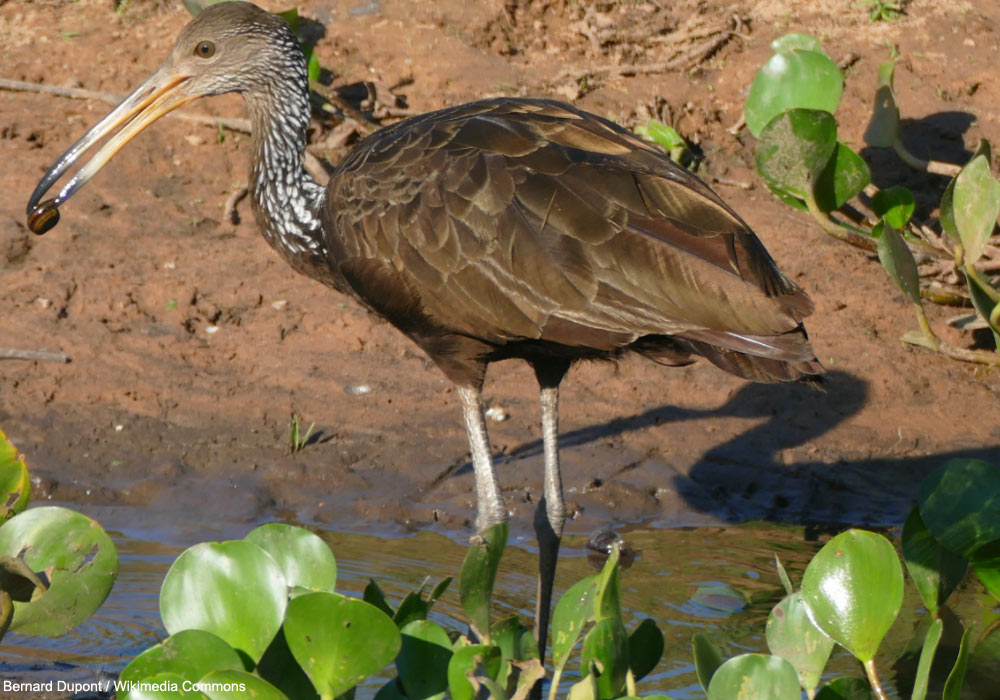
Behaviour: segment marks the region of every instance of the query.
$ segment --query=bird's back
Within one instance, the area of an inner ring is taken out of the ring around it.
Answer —
[[[649,145],[614,124],[572,106],[548,100],[502,98],[477,102],[412,118],[382,130],[360,143],[338,168],[330,182],[325,217],[331,260],[355,295],[417,341],[443,366],[453,338],[475,339],[474,348],[488,348],[486,360],[542,352],[564,353],[569,357],[613,355],[627,348],[670,362],[694,351],[733,373],[759,380],[785,380],[820,371],[800,322],[813,308],[806,294],[782,274],[750,228],[706,185]]]

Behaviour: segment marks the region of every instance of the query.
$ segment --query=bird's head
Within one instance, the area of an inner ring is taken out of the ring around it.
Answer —
[[[248,2],[224,2],[206,7],[182,30],[169,56],[159,69],[61,156],[39,183],[27,203],[28,224],[33,232],[41,235],[55,226],[59,218],[58,207],[89,180],[112,156],[145,127],[169,112],[199,97],[235,92],[281,100],[281,91],[295,90],[301,96],[309,87],[300,45],[283,19]],[[53,198],[42,202],[41,198],[72,165],[97,142],[110,135],[108,140]]]

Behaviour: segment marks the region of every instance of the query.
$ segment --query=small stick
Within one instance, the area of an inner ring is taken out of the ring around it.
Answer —
[[[37,361],[50,361],[67,363],[71,360],[65,353],[11,348],[0,348],[0,359],[17,359]]]

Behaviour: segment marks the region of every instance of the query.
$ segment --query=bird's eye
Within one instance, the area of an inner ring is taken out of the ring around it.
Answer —
[[[202,41],[195,47],[194,54],[199,57],[204,58],[209,58],[213,56],[215,52],[215,44],[209,41]]]

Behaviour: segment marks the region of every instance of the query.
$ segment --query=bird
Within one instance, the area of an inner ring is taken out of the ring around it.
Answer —
[[[544,471],[542,491],[533,522],[539,545],[539,579],[534,632],[544,661],[552,587],[566,515],[558,451],[558,387],[572,365],[581,360],[615,360],[631,352],[668,366],[685,365],[701,357],[727,372],[758,382],[809,381],[822,373],[802,322],[814,309],[808,294],[782,273],[754,232],[713,190],[658,149],[613,122],[563,102],[541,98],[501,97],[470,102],[401,120],[360,140],[336,167],[324,188],[305,171],[302,163],[310,117],[309,82],[300,43],[281,18],[247,2],[222,2],[203,9],[181,32],[168,58],[154,73],[62,155],[40,181],[27,203],[29,228],[40,235],[58,223],[59,207],[135,135],[164,114],[200,97],[236,92],[242,94],[252,126],[249,188],[256,222],[267,242],[297,271],[351,297],[408,336],[457,387],[470,449],[477,505],[476,532],[507,522],[508,514],[493,464],[481,394],[489,363],[518,358],[531,366],[539,386]],[[52,199],[41,199],[90,149],[105,137],[109,138]]]

